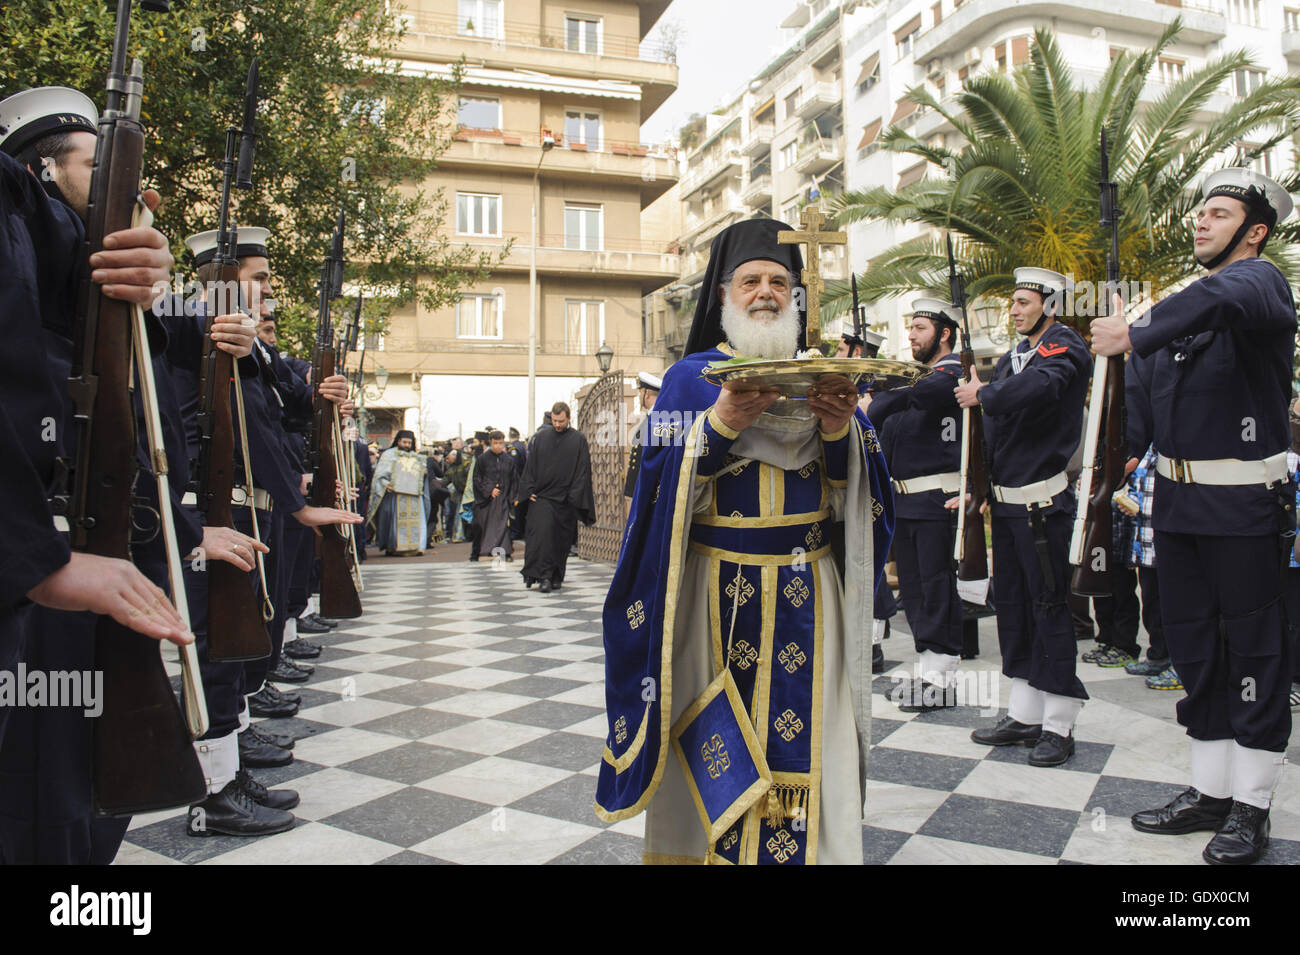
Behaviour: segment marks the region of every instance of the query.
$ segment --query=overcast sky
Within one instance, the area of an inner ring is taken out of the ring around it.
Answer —
[[[678,47],[678,88],[642,127],[641,140],[647,143],[660,143],[672,138],[692,113],[708,113],[741,91],[742,87],[783,47],[783,33],[778,24],[795,8],[796,0],[745,0],[739,3],[716,0],[674,0],[658,23],[676,22],[683,28]]]

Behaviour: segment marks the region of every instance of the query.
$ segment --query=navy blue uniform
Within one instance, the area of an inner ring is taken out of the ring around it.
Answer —
[[[944,503],[951,495],[939,489],[907,494],[895,489],[896,524],[893,551],[898,573],[901,601],[918,650],[957,656],[962,652],[962,610],[952,562],[955,512],[945,509]],[[873,397],[867,414],[877,428],[892,479],[900,480],[959,471],[962,415],[953,392],[961,371],[960,357],[952,353],[935,362],[933,373],[910,388],[887,391]]]
[[[1067,599],[1070,577],[1067,554],[1077,498],[1069,485],[1040,510],[1046,558],[1041,557],[1027,506],[991,500],[993,553],[997,592],[997,623],[1005,676],[1026,679],[1032,688],[1056,695],[1087,699],[1087,694],[1075,673],[1076,646]],[[1046,328],[1031,355],[1027,338],[998,360],[991,381],[979,389],[992,483],[1008,487],[1022,487],[1063,473],[1080,440],[1085,393],[1089,382],[1090,354],[1080,335],[1059,321]],[[1018,373],[1014,372],[1012,353],[1030,357]]]
[[[303,473],[307,473],[307,437],[312,425],[312,389],[308,382],[311,370],[310,363],[300,358],[279,356],[276,349],[270,346],[267,350],[280,359],[275,368],[281,392],[286,398],[282,419],[286,452]],[[293,521],[285,523],[285,547],[290,573],[286,591],[286,619],[298,617],[306,609],[310,596],[319,587],[319,576],[316,570],[314,530]]]
[[[1188,693],[1178,704],[1178,719],[1192,738],[1206,741],[1234,739],[1243,747],[1283,753],[1290,735],[1289,685],[1292,668],[1281,599],[1284,558],[1279,549],[1279,495],[1294,500],[1294,486],[1286,482],[1271,490],[1263,484],[1228,486],[1179,483],[1157,475],[1153,522],[1164,627],[1173,663]],[[1139,411],[1129,430],[1131,448],[1151,439],[1160,455],[1192,461],[1224,459],[1262,460],[1287,450],[1290,440],[1287,410],[1297,321],[1290,290],[1281,273],[1264,259],[1250,258],[1235,262],[1155,305],[1129,332],[1136,359],[1128,391]]]

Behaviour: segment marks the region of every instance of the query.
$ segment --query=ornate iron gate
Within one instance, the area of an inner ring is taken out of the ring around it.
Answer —
[[[626,457],[622,437],[625,429],[619,426],[623,419],[623,372],[616,370],[605,375],[596,383],[583,401],[577,412],[577,426],[587,438],[590,450],[596,521],[592,526],[579,525],[577,552],[584,558],[609,563],[616,563],[627,515],[623,488],[626,470]]]

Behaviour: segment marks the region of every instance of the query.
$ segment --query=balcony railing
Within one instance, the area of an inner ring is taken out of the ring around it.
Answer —
[[[765,124],[754,127],[751,131],[743,146],[743,153],[752,158],[761,158],[770,148],[774,133],[774,126],[770,124]]]
[[[406,24],[407,33],[457,39],[471,46],[466,52],[472,54],[472,48],[480,44],[497,45],[568,52],[573,54],[638,59],[670,64],[676,64],[676,48],[670,45],[642,42],[636,36],[602,33],[594,50],[573,48],[565,30],[536,27],[519,28],[506,24],[498,27],[495,36],[488,34],[480,26],[470,30],[459,17],[415,12],[399,14],[399,21]]]
[[[552,132],[556,148],[577,152],[604,153],[640,158],[648,156],[676,160],[677,151],[674,147],[664,144],[650,144],[601,138],[600,143],[592,144],[566,140],[562,133]],[[542,143],[540,130],[521,130],[483,129],[459,126],[453,135],[454,140],[468,142],[474,141],[493,142],[511,146],[539,147]]]
[[[762,205],[771,199],[772,185],[772,176],[767,174],[751,179],[741,192],[741,198],[747,205],[754,206]]]

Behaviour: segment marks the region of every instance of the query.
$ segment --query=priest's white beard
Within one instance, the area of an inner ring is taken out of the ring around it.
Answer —
[[[727,340],[740,357],[768,359],[783,359],[792,357],[799,346],[799,316],[792,299],[774,320],[766,317],[776,310],[773,302],[755,302],[746,310],[730,302],[728,294],[724,291],[721,309],[721,325]],[[763,314],[764,318],[750,317],[756,314]]]

